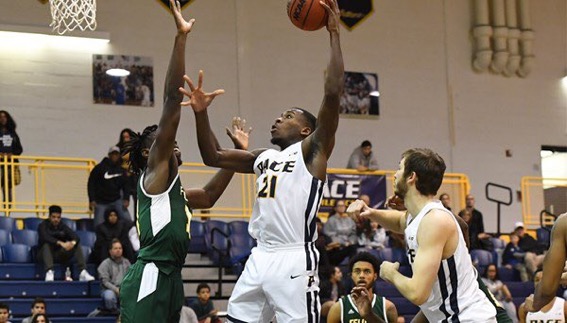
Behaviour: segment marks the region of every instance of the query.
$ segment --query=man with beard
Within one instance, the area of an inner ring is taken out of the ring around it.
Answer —
[[[350,294],[343,297],[331,307],[327,320],[328,323],[336,323],[365,322],[371,323],[378,322],[396,322],[398,317],[397,309],[393,303],[373,293],[373,288],[378,276],[379,261],[374,256],[367,252],[363,252],[352,257],[349,266],[352,280],[355,285]]]
[[[429,322],[451,321],[470,322],[496,322],[496,309],[485,294],[481,291],[477,282],[477,275],[468,252],[464,237],[454,216],[435,197],[441,184],[446,167],[442,157],[428,149],[410,149],[403,153],[399,168],[394,177],[395,192],[404,202],[407,212],[371,209],[359,199],[349,206],[349,213],[368,218],[379,223],[384,227],[395,232],[404,232],[408,249],[407,253],[413,272],[413,277],[406,277],[398,272],[399,263],[383,262],[380,269],[380,277],[394,285],[404,297],[419,306]]]

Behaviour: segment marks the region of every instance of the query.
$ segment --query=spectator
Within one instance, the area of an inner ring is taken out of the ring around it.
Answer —
[[[492,251],[493,247],[490,240],[491,236],[485,232],[483,220],[483,216],[481,212],[474,208],[475,200],[474,196],[469,193],[466,197],[466,205],[465,209],[461,210],[458,215],[462,217],[463,212],[469,212],[471,216],[471,220],[467,223],[469,226],[469,233],[471,237],[471,249],[482,249]]]
[[[444,207],[450,211],[452,211],[451,206],[450,208],[451,200],[451,199],[448,193],[442,193],[439,197],[439,199]]]
[[[497,268],[495,264],[489,264],[485,270],[482,280],[487,287],[489,291],[493,294],[496,300],[500,302],[506,311],[513,323],[518,323],[515,304],[512,301],[512,296],[507,286],[503,282],[499,280]]]
[[[218,310],[215,309],[212,300],[210,300],[210,289],[209,285],[205,283],[200,283],[197,288],[197,300],[189,304],[189,307],[194,311],[197,316],[199,323],[221,323],[221,320],[217,316]]]
[[[31,322],[32,323],[50,323],[50,321],[46,314],[38,314],[34,316]]]
[[[357,147],[352,153],[350,157],[346,168],[351,169],[355,169],[359,171],[364,171],[377,170],[379,167],[376,159],[372,151],[372,144],[367,139],[361,143],[360,147]]]
[[[35,298],[31,306],[31,316],[27,317],[22,320],[22,323],[31,323],[34,316],[40,314],[45,314],[46,312],[46,304],[43,298]]]
[[[347,294],[346,290],[342,283],[342,279],[343,275],[341,270],[338,266],[334,266],[324,270],[320,270],[320,292],[319,294],[321,302],[321,316],[326,317],[331,307],[337,302],[339,298]]]
[[[95,227],[96,236],[96,240],[93,253],[92,258],[95,263],[99,264],[109,256],[109,250],[111,249],[113,240],[118,239],[122,246],[123,254],[131,263],[135,261],[134,251],[129,238],[129,231],[132,226],[131,222],[127,220],[119,219],[117,211],[112,208],[108,208],[104,214],[104,222]]]
[[[41,222],[38,228],[39,242],[39,253],[38,258],[43,265],[46,272],[45,281],[53,281],[54,277],[53,266],[55,261],[64,263],[68,263],[73,256],[77,262],[80,272],[79,277],[81,281],[90,281],[95,279],[86,270],[86,265],[82,249],[79,243],[79,238],[73,230],[68,227],[65,223],[61,222],[62,210],[60,206],[56,205],[49,206],[49,218]]]
[[[0,156],[2,161],[10,161],[10,158],[22,154],[23,150],[19,137],[16,132],[16,124],[14,120],[8,112],[4,110],[0,110]],[[18,167],[13,170],[11,166],[6,168],[1,166],[1,186],[3,190],[4,203],[12,202],[12,172],[16,175],[14,182],[19,184],[18,176],[20,176]],[[5,187],[6,182],[5,177],[9,186]],[[18,159],[14,159],[14,162],[18,162]],[[8,203],[5,207],[9,208]]]
[[[547,304],[542,307],[538,312],[529,312],[526,308],[526,302],[521,304],[518,309],[518,315],[521,323],[528,322],[530,323],[535,322],[537,323],[542,322],[552,322],[554,323],[567,321],[567,302],[562,298],[556,296]],[[538,270],[533,277],[534,286],[537,286],[541,282],[543,275],[543,271]],[[533,298],[532,294],[529,298]]]
[[[7,304],[1,303],[0,304],[0,323],[10,323],[12,322],[8,321],[9,317],[9,307]]]
[[[544,258],[543,254],[545,250],[542,246],[538,244],[537,240],[527,233],[526,234],[523,222],[516,222],[515,227],[514,234],[519,237],[518,247],[526,252],[524,259],[525,264],[529,274],[532,275],[542,266]]]
[[[318,236],[317,240],[315,242],[315,246],[319,252],[320,256],[319,257],[319,266],[320,270],[325,270],[330,267],[330,263],[328,253],[330,250],[341,247],[338,242],[332,242],[332,239],[326,235],[323,230],[323,224],[320,218],[317,216],[316,221]]]
[[[137,192],[136,185],[138,180],[138,176],[129,170],[129,153],[122,154],[124,150],[126,143],[130,142],[131,139],[134,135],[134,131],[128,128],[124,128],[120,133],[119,141],[116,146],[120,149],[121,154],[122,158],[121,162],[121,166],[125,171],[127,176],[126,181],[126,188],[127,194],[125,196],[132,197],[134,202],[133,207],[134,222],[136,222],[137,212],[137,206],[135,202],[137,199]]]
[[[88,183],[88,193],[91,210],[94,210],[94,223],[95,227],[104,221],[104,213],[107,209],[112,208],[116,209],[121,219],[131,220],[127,208],[129,204],[129,196],[126,171],[121,166],[120,148],[114,146],[109,149],[108,156],[104,158],[101,162],[94,167],[89,176]]]
[[[326,235],[331,238],[332,242],[339,243],[339,247],[328,251],[330,264],[336,266],[338,266],[344,259],[353,255],[356,253],[357,245],[356,225],[354,221],[346,212],[346,206],[345,201],[338,199],[332,213],[324,226],[323,230]]]
[[[519,238],[516,234],[510,234],[510,241],[507,245],[503,253],[503,257],[502,262],[507,268],[513,268],[519,271],[521,280],[524,282],[529,281],[529,278],[524,260],[526,253],[518,246]]]
[[[130,263],[128,259],[123,258],[123,250],[121,242],[117,239],[112,239],[111,246],[108,251],[110,257],[105,259],[98,267],[98,273],[101,284],[103,304],[104,309],[112,313],[118,313],[118,299],[120,291],[120,286],[125,275],[130,265]]]
[[[367,250],[364,251],[375,250],[380,250],[386,247],[388,237],[387,237],[385,229],[381,227],[378,223],[374,221],[370,221],[370,229],[368,232],[364,232],[358,235],[358,242],[359,246]]]

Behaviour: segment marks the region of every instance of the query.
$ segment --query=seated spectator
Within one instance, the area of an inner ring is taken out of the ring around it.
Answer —
[[[43,298],[35,298],[31,306],[31,316],[27,317],[22,320],[22,323],[31,323],[34,316],[38,314],[45,314],[46,312],[46,304]]]
[[[0,323],[11,323],[8,319],[10,314],[9,313],[9,306],[7,305],[8,304],[0,303]]]
[[[221,323],[221,320],[217,316],[218,310],[215,309],[212,300],[210,300],[210,289],[209,285],[205,283],[200,283],[197,288],[197,300],[189,304],[189,307],[194,311],[197,316],[199,323]]]
[[[439,197],[439,199],[444,207],[450,211],[452,211],[451,206],[450,208],[451,201],[450,197],[448,193],[442,193]]]
[[[46,314],[38,314],[34,316],[31,322],[32,323],[50,323],[50,321]]]
[[[553,300],[541,308],[541,310],[537,312],[527,312],[525,306],[525,302],[520,305],[518,309],[518,314],[520,322],[524,323],[525,322],[531,323],[533,322],[537,323],[542,322],[548,323],[567,322],[567,303],[564,298],[559,297],[555,297]],[[534,286],[537,286],[541,281],[543,274],[542,270],[538,270],[533,277]],[[533,298],[533,295],[529,296]]]
[[[530,275],[533,275],[543,264],[545,248],[538,243],[532,236],[525,232],[525,230],[523,222],[516,222],[515,227],[514,234],[518,236],[519,240],[518,245],[526,254],[524,258],[524,262],[528,271]]]
[[[117,210],[110,208],[104,212],[104,222],[96,226],[95,230],[96,234],[96,240],[92,256],[93,262],[99,264],[109,256],[108,250],[110,250],[113,239],[118,239],[123,247],[123,254],[131,263],[135,261],[134,251],[130,242],[129,235],[129,231],[132,226],[131,221],[120,219]]]
[[[372,151],[372,145],[369,140],[364,140],[359,147],[355,148],[350,157],[346,168],[351,169],[355,169],[359,171],[366,171],[375,170],[379,169],[378,163],[375,156]]]
[[[469,209],[464,209],[460,211],[458,215],[467,223],[469,230],[470,249],[481,249],[489,251],[493,251],[494,249],[490,239],[491,237],[488,233],[477,231],[484,228],[474,225],[472,213]]]
[[[80,272],[79,277],[81,281],[91,281],[95,279],[87,272],[85,260],[82,249],[79,243],[79,238],[73,230],[68,227],[65,223],[61,222],[62,210],[60,206],[56,205],[49,206],[49,217],[41,223],[38,228],[39,242],[39,249],[38,258],[43,265],[46,272],[45,277],[45,281],[53,281],[54,277],[53,266],[55,261],[67,264],[74,257],[77,262]]]
[[[323,230],[326,235],[331,238],[332,242],[339,242],[339,247],[328,251],[330,264],[336,266],[337,266],[346,258],[356,254],[357,244],[356,225],[354,221],[346,212],[346,206],[345,201],[338,199],[331,215],[325,224]]]
[[[497,268],[495,264],[490,264],[486,269],[482,279],[487,288],[502,305],[513,322],[516,323],[518,322],[517,317],[516,308],[512,300],[512,296],[507,286],[503,282],[499,280]]]
[[[101,284],[103,304],[105,310],[111,313],[118,313],[118,299],[120,291],[120,286],[125,275],[131,265],[128,259],[127,259],[122,256],[123,250],[121,242],[117,239],[112,239],[111,248],[107,251],[110,257],[105,259],[99,266],[97,270]]]
[[[386,247],[388,238],[385,229],[380,226],[377,222],[371,221],[370,224],[370,230],[367,232],[362,232],[358,237],[358,243],[361,248],[368,250],[380,250]]]
[[[321,316],[326,317],[331,307],[337,302],[339,298],[347,294],[347,292],[344,287],[342,283],[342,272],[339,267],[335,266],[325,270],[320,270],[320,290],[319,294],[321,302]]]
[[[518,246],[519,238],[516,234],[510,234],[510,241],[507,245],[503,253],[502,263],[505,267],[509,268],[513,268],[519,271],[521,280],[524,282],[529,281],[529,278],[525,264],[524,265],[524,260],[526,253]]]

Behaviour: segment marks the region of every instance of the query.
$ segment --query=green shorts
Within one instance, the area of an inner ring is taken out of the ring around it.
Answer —
[[[141,261],[137,261],[129,270],[124,278],[120,288],[121,322],[126,323],[153,323],[157,322],[172,323],[178,323],[180,318],[180,312],[185,300],[183,289],[183,284],[180,271],[174,271],[169,276],[160,271],[154,263],[143,264]]]

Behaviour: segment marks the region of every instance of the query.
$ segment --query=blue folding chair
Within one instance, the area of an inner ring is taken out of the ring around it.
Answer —
[[[16,223],[14,218],[7,217],[3,216],[1,216],[0,219],[0,229],[7,230],[5,231],[11,232],[16,229]]]
[[[27,245],[31,247],[38,245],[38,235],[37,231],[24,229],[25,230],[14,230],[12,233],[12,239],[14,243],[19,244],[23,244]]]
[[[0,246],[5,246],[3,245],[11,244],[11,239],[10,232],[2,229],[0,229]]]
[[[546,249],[548,249],[550,245],[551,232],[549,228],[539,227],[536,231],[537,238],[537,242],[541,245]]]
[[[75,221],[76,223],[77,230],[87,231],[91,231],[93,232],[95,231],[93,219],[87,218],[83,218]]]
[[[205,240],[205,228],[203,223],[199,221],[192,220],[190,223],[190,227],[191,241],[189,247],[188,253],[196,253],[201,254],[207,252],[207,246]]]
[[[43,219],[34,217],[30,217],[32,218],[25,218],[23,219],[24,225],[24,229],[32,230],[37,231],[40,224],[40,223],[44,221]]]
[[[96,238],[96,234],[93,232],[89,231],[78,230],[76,233],[80,239],[80,243],[82,246],[86,246],[90,248],[93,248],[95,244]]]
[[[229,223],[230,234],[248,234],[248,227],[249,223],[246,221],[233,221]]]
[[[4,262],[9,263],[32,263],[31,249],[28,245],[20,244],[10,244],[2,247],[3,253]]]
[[[493,263],[493,254],[490,252],[486,250],[478,249],[472,249],[474,250],[470,250],[470,255],[475,266],[480,274],[484,273],[485,270],[487,266]]]
[[[75,221],[71,219],[65,218],[63,218],[61,219],[62,223],[66,224],[71,230],[75,231],[77,230],[77,226]]]

